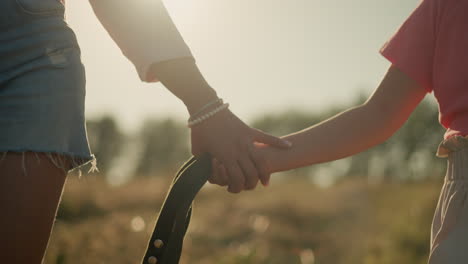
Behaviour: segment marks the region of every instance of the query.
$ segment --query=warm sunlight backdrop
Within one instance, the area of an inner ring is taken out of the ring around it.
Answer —
[[[166,4],[173,18],[193,52],[202,71],[221,96],[231,103],[231,107],[243,120],[249,120],[265,112],[282,110],[293,107],[303,109],[318,110],[332,103],[348,103],[361,91],[370,92],[378,84],[389,65],[378,53],[379,49],[417,5],[419,0],[364,0],[360,1],[328,0],[255,0],[220,1],[216,0],[165,0]],[[140,82],[132,65],[123,56],[96,19],[87,0],[68,0],[68,22],[75,30],[82,48],[83,61],[87,68],[87,115],[92,118],[107,113],[115,114],[125,130],[137,129],[144,118],[171,115],[178,118],[187,118],[184,106],[159,84],[144,84]]]

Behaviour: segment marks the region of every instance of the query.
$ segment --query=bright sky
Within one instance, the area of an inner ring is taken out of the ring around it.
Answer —
[[[379,49],[396,30],[418,4],[418,0],[366,0],[356,1],[334,0],[234,0],[229,1],[211,0],[165,0],[166,6],[197,60],[199,66],[209,83],[217,90],[219,95],[231,104],[231,109],[243,119],[247,121],[267,112],[278,112],[292,108],[318,112],[332,104],[346,103],[355,98],[360,91],[370,92],[377,86],[390,64],[377,53]],[[123,128],[128,131],[136,130],[145,118],[172,116],[183,119],[188,118],[184,105],[160,84],[145,84],[139,81],[133,66],[121,53],[94,16],[88,1],[78,0],[67,0],[67,17],[69,23],[76,33],[82,50],[82,58],[87,70],[87,96],[86,113],[88,118],[98,117],[104,113],[114,114]]]

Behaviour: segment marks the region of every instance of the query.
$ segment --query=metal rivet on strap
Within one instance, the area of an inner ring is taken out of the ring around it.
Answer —
[[[151,264],[157,264],[158,261],[156,257],[152,256],[148,258],[148,263]]]
[[[157,248],[160,248],[164,246],[164,242],[162,240],[158,239],[156,239],[153,244],[155,244],[153,245]]]

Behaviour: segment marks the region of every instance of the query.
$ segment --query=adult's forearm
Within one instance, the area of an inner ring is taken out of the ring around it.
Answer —
[[[166,61],[154,64],[151,66],[150,70],[164,85],[167,89],[184,102],[190,114],[192,114],[198,110],[208,102],[217,98],[216,92],[206,81],[199,70],[193,58],[187,57],[188,58],[183,58]]]

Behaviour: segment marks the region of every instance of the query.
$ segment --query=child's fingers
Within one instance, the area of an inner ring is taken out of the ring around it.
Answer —
[[[259,173],[259,179],[263,186],[267,187],[269,185],[270,177],[270,173],[269,173],[265,170],[261,170]]]
[[[268,186],[270,178],[270,174],[268,170],[266,162],[264,158],[259,152],[254,149],[251,152],[251,157],[253,161],[254,159],[255,164],[258,174],[258,178],[264,187]]]

